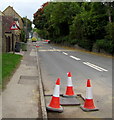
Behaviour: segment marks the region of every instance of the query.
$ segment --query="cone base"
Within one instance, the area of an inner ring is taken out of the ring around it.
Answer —
[[[59,112],[63,112],[63,109],[61,105],[60,108],[53,108],[49,106],[47,106],[46,109],[50,111]]]
[[[77,97],[77,95],[63,95],[63,97],[69,97],[67,98]]]
[[[91,109],[85,108],[84,109],[84,105],[81,105],[80,107],[82,110],[87,112],[92,111],[98,111],[100,109],[96,108]]]

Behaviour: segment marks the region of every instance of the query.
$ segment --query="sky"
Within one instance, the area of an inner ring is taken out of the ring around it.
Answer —
[[[51,1],[49,0],[0,0],[0,11],[6,10],[4,9],[7,8],[9,5],[14,8],[15,11],[22,17],[28,16],[26,17],[32,21],[33,19],[33,14],[40,8],[42,4],[48,1]]]

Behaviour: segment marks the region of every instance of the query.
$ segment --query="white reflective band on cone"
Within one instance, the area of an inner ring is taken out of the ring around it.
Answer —
[[[54,91],[53,96],[55,97],[59,97],[60,87],[60,85],[56,85]]]
[[[67,87],[68,86],[74,86],[72,85],[72,81],[71,77],[68,77]]]
[[[92,88],[93,87],[87,87],[86,90],[86,99],[93,99]]]

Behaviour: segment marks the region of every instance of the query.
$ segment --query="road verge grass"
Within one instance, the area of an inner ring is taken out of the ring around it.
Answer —
[[[11,77],[18,66],[22,58],[22,56],[21,55],[17,55],[12,53],[3,53],[2,56],[2,84],[3,86],[2,87],[4,88],[6,83],[7,83],[10,77]]]

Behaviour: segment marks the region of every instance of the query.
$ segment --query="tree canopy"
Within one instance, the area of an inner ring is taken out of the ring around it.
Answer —
[[[104,49],[106,51],[110,53],[114,52],[113,48],[114,46],[114,2],[66,2],[48,2],[44,4],[43,4],[41,8],[34,14],[34,18],[33,22],[38,30],[39,35],[44,38],[46,39],[50,39],[52,42],[61,44],[70,45],[74,45],[76,44],[90,51],[95,47],[99,52],[101,50],[99,49]]]

